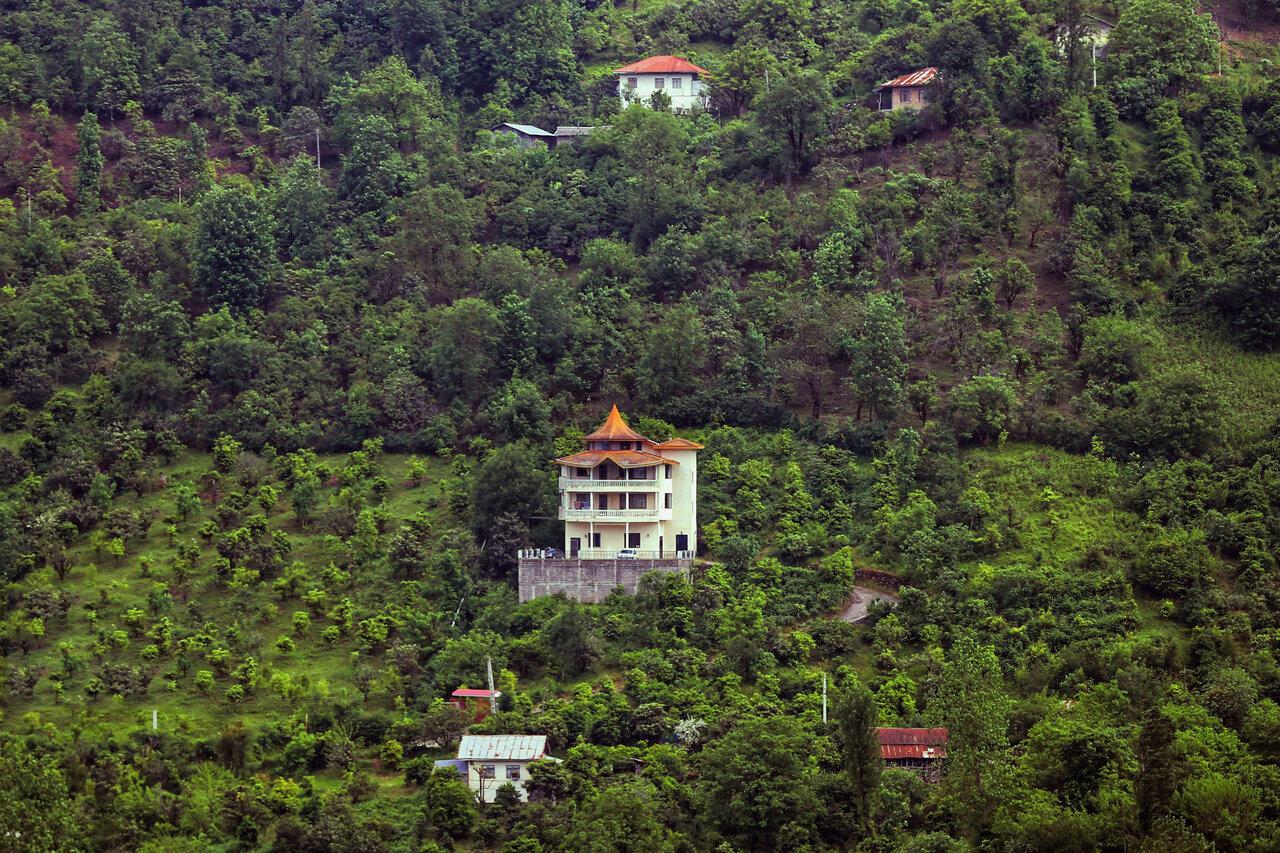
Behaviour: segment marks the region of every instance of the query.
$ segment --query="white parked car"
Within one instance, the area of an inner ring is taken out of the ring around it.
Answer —
[[[638,550],[630,548],[625,548],[617,551],[617,559],[638,559]]]

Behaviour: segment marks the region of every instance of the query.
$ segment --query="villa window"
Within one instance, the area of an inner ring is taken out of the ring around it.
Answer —
[[[647,495],[641,494],[636,495],[629,495],[629,508],[634,509],[647,509]]]
[[[590,478],[590,473],[589,469],[585,468],[577,468],[575,476],[578,478]]]
[[[672,505],[671,501],[672,497],[671,493],[667,492],[664,496],[664,508],[671,509]]]
[[[506,767],[506,779],[511,780],[519,780],[521,777],[521,766],[518,764],[508,764]]]
[[[599,532],[591,534],[592,543],[592,547],[597,549],[601,547],[601,535]]]
[[[682,78],[677,77],[671,79],[671,88],[674,90],[683,88],[683,82]]]
[[[496,769],[495,765],[481,765],[479,769],[479,776],[483,779],[493,779],[496,775]]]
[[[638,77],[629,77],[626,81],[626,87],[633,90],[638,87]]]
[[[664,477],[667,479],[671,479],[672,473],[672,465],[664,465]]]
[[[665,88],[666,79],[662,77],[658,77],[654,79],[654,88],[657,90],[661,90]]]
[[[637,533],[630,533],[628,536],[628,542],[627,547],[632,548],[639,548],[641,543],[641,534]]]

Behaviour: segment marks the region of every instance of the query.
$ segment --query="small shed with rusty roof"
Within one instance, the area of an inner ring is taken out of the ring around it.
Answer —
[[[925,728],[881,727],[876,729],[881,757],[887,766],[900,767],[918,773],[925,781],[934,782],[940,781],[942,766],[946,759],[949,733],[946,727]]]
[[[882,83],[876,89],[878,100],[878,108],[883,111],[902,109],[920,109],[929,103],[933,86],[937,83],[939,76],[937,68],[932,66],[910,72]]]

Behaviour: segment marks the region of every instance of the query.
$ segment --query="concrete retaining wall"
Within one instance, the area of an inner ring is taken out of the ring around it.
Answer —
[[[688,560],[668,559],[542,559],[521,557],[518,562],[519,601],[523,602],[538,597],[562,593],[570,598],[589,603],[600,603],[614,588],[621,587],[626,594],[634,594],[643,575],[652,571],[687,573],[692,563]]]

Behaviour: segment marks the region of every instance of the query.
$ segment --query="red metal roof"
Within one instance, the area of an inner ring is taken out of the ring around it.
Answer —
[[[660,55],[647,58],[615,70],[614,74],[642,74],[675,73],[710,74],[706,70],[691,63],[685,58],[672,55]]]
[[[934,82],[938,75],[937,67],[927,67],[922,69],[902,75],[879,85],[876,89],[918,86],[924,86]]]
[[[616,404],[614,404],[607,418],[596,431],[584,437],[585,441],[600,440],[642,441],[653,443],[648,439],[631,429],[624,420]]]
[[[882,759],[942,759],[946,757],[949,734],[947,728],[911,728],[881,727],[876,730],[879,739]]]
[[[452,692],[452,696],[462,698],[495,698],[501,696],[501,692],[496,690],[492,691],[485,689],[460,688]]]

